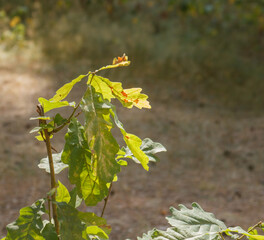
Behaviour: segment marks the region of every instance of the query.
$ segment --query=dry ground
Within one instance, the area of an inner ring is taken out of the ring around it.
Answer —
[[[157,164],[151,166],[150,172],[146,172],[138,165],[132,163],[121,172],[118,182],[113,185],[113,191],[105,215],[113,229],[111,239],[118,240],[129,238],[134,239],[155,226],[162,229],[167,225],[164,216],[169,214],[168,208],[182,203],[188,206],[194,201],[198,202],[205,210],[213,212],[228,225],[239,225],[246,227],[254,224],[264,218],[264,179],[263,175],[264,169],[264,117],[251,115],[247,113],[234,113],[215,107],[211,104],[197,104],[183,101],[183,94],[173,81],[153,84],[147,78],[142,84],[143,89],[149,94],[153,109],[146,111],[119,109],[120,118],[127,127],[128,131],[138,135],[142,138],[149,137],[164,144],[168,151],[160,155],[161,161]],[[44,196],[49,189],[49,180],[47,175],[37,168],[38,160],[45,156],[45,147],[36,141],[29,133],[30,129],[34,127],[35,122],[29,121],[30,117],[36,115],[35,108],[38,96],[50,97],[54,92],[55,79],[53,75],[43,70],[42,66],[32,62],[23,64],[23,58],[10,58],[2,56],[0,66],[0,127],[1,131],[0,142],[0,237],[5,235],[5,225],[15,220],[21,207],[31,205],[35,200]],[[58,149],[62,148],[62,136],[54,140],[54,144]],[[74,90],[73,96],[78,96],[80,87]],[[102,204],[93,210],[100,214]],[[66,176],[61,176],[62,181],[66,182]]]

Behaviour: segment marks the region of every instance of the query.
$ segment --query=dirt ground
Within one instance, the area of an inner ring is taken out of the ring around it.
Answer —
[[[183,93],[179,90],[173,81],[151,84],[151,80],[145,79],[141,85],[150,98],[152,110],[136,110],[118,109],[119,117],[129,131],[143,138],[149,137],[155,141],[159,141],[167,148],[167,152],[159,154],[161,160],[158,164],[152,165],[149,172],[145,172],[140,166],[131,162],[128,167],[124,167],[119,177],[119,181],[113,185],[113,191],[104,215],[113,229],[110,238],[116,240],[135,239],[154,227],[162,229],[166,228],[167,224],[164,217],[169,214],[169,206],[177,207],[181,203],[189,206],[193,201],[197,202],[207,211],[213,212],[216,216],[230,226],[239,225],[246,228],[264,219],[264,179],[263,175],[264,169],[263,159],[264,153],[264,117],[251,115],[247,113],[233,113],[228,110],[219,108],[209,103],[198,104],[184,101]],[[35,109],[38,96],[51,97],[56,89],[54,76],[47,73],[39,66],[28,64],[21,65],[21,59],[17,58],[11,60],[2,56],[0,66],[0,131],[0,238],[5,235],[5,226],[17,218],[21,207],[30,205],[36,200],[44,196],[49,189],[49,178],[37,166],[39,160],[46,156],[44,145],[37,142],[29,132],[35,125],[35,121],[29,121],[30,116],[36,116]],[[63,139],[60,135],[57,140],[52,140],[57,149],[63,148]],[[101,203],[94,211],[99,215],[102,209]],[[82,87],[74,89],[73,96],[78,96],[78,92]],[[65,184],[67,179],[65,173],[60,178]],[[82,208],[88,212],[91,208]]]

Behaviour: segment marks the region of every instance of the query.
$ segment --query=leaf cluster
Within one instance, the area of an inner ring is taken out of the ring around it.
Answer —
[[[38,133],[37,140],[46,142],[48,157],[40,159],[39,168],[51,174],[51,179],[65,169],[68,169],[68,178],[73,187],[70,192],[59,180],[52,188],[45,198],[38,200],[31,206],[21,209],[19,218],[7,226],[7,235],[4,240],[27,239],[60,239],[64,240],[73,239],[108,239],[108,235],[111,231],[111,227],[107,224],[105,219],[97,216],[91,212],[82,212],[77,209],[83,201],[86,206],[94,206],[104,199],[106,205],[112,183],[117,180],[117,175],[121,170],[121,166],[126,166],[129,159],[141,165],[145,170],[149,170],[148,161],[159,161],[155,154],[166,150],[160,143],[156,143],[147,138],[142,141],[138,136],[127,132],[117,115],[116,109],[111,100],[116,99],[126,108],[136,107],[140,109],[145,108],[151,108],[146,95],[141,93],[141,88],[124,89],[121,82],[113,82],[96,74],[102,70],[126,66],[130,64],[126,55],[114,59],[113,63],[85,75],[81,75],[57,90],[55,95],[51,99],[39,98],[38,112],[40,116],[31,118],[31,120],[38,120],[39,126],[32,129],[30,133]],[[87,77],[87,86],[84,94],[78,104],[65,100],[73,88],[73,86]],[[65,138],[65,144],[61,152],[51,154],[51,149],[56,149],[50,145],[50,140],[55,134],[67,126],[68,128]],[[57,113],[53,117],[49,112],[62,107],[73,107],[72,114],[66,118]],[[114,127],[119,128],[124,140],[124,147],[119,145],[112,133]],[[84,117],[84,121],[77,119],[81,112]],[[51,211],[51,204],[54,209]],[[75,114],[78,109],[79,113]]]

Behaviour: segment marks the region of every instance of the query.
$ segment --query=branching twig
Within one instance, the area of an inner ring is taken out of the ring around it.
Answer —
[[[64,128],[69,122],[70,124],[71,119],[74,115],[80,104],[79,102],[78,104],[74,109],[72,113],[67,120],[67,121],[60,126],[52,130],[50,133],[52,133],[52,134],[57,132]]]
[[[247,232],[249,233],[250,232],[258,227],[260,227],[262,223],[262,221],[259,222],[250,228],[249,229]],[[245,235],[243,235],[238,238],[237,239],[237,240],[241,240]]]

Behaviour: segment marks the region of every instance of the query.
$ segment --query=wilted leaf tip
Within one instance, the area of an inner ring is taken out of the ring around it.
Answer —
[[[128,56],[126,56],[125,52],[122,57],[118,57],[113,59],[113,64],[112,62],[113,65],[118,64],[123,62],[127,62],[130,63],[128,60]]]

